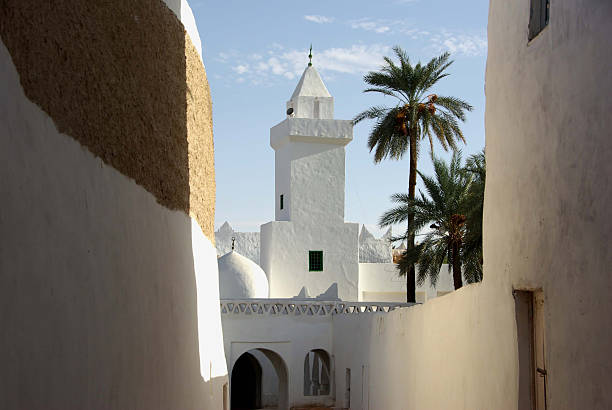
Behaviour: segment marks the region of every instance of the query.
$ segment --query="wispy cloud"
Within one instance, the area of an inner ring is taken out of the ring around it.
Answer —
[[[334,21],[334,18],[320,15],[305,15],[304,18],[305,20],[319,24],[330,23]]]
[[[247,64],[242,64],[232,67],[232,70],[239,74],[244,74],[248,72],[249,72],[249,65]]]
[[[385,34],[404,35],[409,37],[413,40],[419,40],[427,48],[435,50],[436,52],[449,51],[453,54],[459,54],[469,56],[480,56],[486,54],[487,46],[486,36],[482,34],[467,33],[459,31],[453,31],[445,29],[429,30],[424,30],[417,27],[404,20],[387,20],[365,18],[357,20],[353,20],[348,22],[351,28],[363,30],[380,34]]]
[[[432,35],[430,39],[433,47],[436,51],[448,51],[452,54],[462,54],[468,56],[478,56],[485,55],[487,51],[487,41],[485,35],[479,35],[460,33],[455,33],[444,30],[442,32]]]
[[[235,76],[234,80],[239,82],[247,80],[256,85],[265,84],[276,78],[294,79],[300,77],[308,62],[306,50],[286,49],[276,44],[269,47],[268,52],[243,56],[238,53],[231,54],[227,53],[226,58],[217,60],[229,64]],[[313,62],[317,69],[325,74],[328,81],[336,74],[361,75],[368,71],[378,69],[382,63],[383,56],[389,54],[390,50],[389,46],[374,44],[376,45],[354,45],[344,48],[332,48],[314,51]]]
[[[373,20],[365,18],[364,19],[354,20],[349,22],[350,26],[354,29],[361,29],[381,34],[391,31],[391,27],[382,20]]]

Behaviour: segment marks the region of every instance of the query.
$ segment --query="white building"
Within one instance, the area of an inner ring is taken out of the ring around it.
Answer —
[[[231,408],[270,408],[333,407],[346,401],[347,389],[350,402],[350,369],[343,369],[345,380],[343,393],[336,390],[335,354],[338,349],[343,350],[355,342],[352,332],[336,332],[336,325],[345,326],[345,321],[357,326],[374,313],[384,314],[400,306],[406,306],[406,279],[398,277],[390,242],[391,230],[378,240],[363,227],[359,234],[359,224],[344,222],[345,176],[345,146],[352,141],[353,121],[333,119],[333,100],[314,67],[308,65],[287,105],[287,118],[270,130],[270,143],[275,152],[275,220],[261,226],[260,234],[235,232],[227,222],[216,232],[219,272],[222,321],[227,364],[230,371]],[[422,302],[453,290],[447,265],[441,273],[436,289],[428,282],[417,288],[417,301]]]
[[[380,239],[374,238],[364,226],[359,234],[359,223],[344,222],[345,198],[345,146],[353,140],[353,121],[333,119],[334,101],[315,68],[309,64],[287,104],[287,118],[270,129],[270,145],[275,151],[275,220],[262,225],[260,234],[254,233],[235,232],[227,222],[216,232],[218,255],[224,255],[232,245],[234,237],[237,241],[237,250],[259,264],[267,275],[269,283],[269,298],[290,298],[298,294],[304,286],[313,295],[325,292],[333,283],[337,285],[338,295],[342,300],[403,302],[406,298],[405,279],[398,277],[397,270],[392,262],[392,249],[388,239],[391,235],[390,231]],[[453,290],[450,274],[446,265],[442,270],[436,288],[431,288],[429,281],[416,289],[417,302],[422,302]]]

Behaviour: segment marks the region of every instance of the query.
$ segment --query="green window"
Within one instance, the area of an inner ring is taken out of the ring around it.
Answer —
[[[323,251],[309,251],[309,271],[319,271],[317,272],[323,271]]]
[[[282,193],[280,196],[280,208],[281,210],[284,209],[284,196]]]

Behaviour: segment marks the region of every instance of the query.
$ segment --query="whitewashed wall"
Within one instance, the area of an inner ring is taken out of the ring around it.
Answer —
[[[345,145],[352,140],[352,122],[343,120],[303,118],[288,118],[271,129],[270,134],[271,145],[276,151],[276,220],[260,226],[261,239],[260,262],[269,279],[271,298],[294,297],[304,285],[313,294],[323,293],[334,282],[338,284],[339,296],[345,300],[357,300],[358,272],[358,223],[344,223],[345,174]],[[309,272],[308,255],[309,250],[323,251],[323,272]],[[284,210],[279,209],[279,195],[284,194]]]
[[[367,324],[355,318],[334,317],[337,395],[344,390],[344,369],[352,368],[351,409],[518,409],[518,348],[513,289],[542,289],[544,296],[544,316],[546,339],[548,409],[612,408],[610,369],[612,364],[609,348],[612,337],[611,297],[612,279],[608,273],[611,262],[612,223],[608,214],[612,196],[612,145],[609,139],[612,79],[610,72],[612,57],[606,44],[612,36],[612,3],[566,0],[550,1],[550,24],[531,43],[527,41],[530,1],[490,1],[486,95],[487,178],[484,223],[484,281],[420,305],[372,318]],[[366,374],[368,390],[361,390],[361,374]]]
[[[215,248],[196,222],[183,212],[170,210],[160,204],[153,195],[95,156],[69,135],[58,132],[53,120],[25,96],[18,73],[4,42],[0,41],[0,172],[2,179],[0,186],[0,297],[2,303],[0,350],[0,409],[33,409],[66,408],[113,409],[222,408],[222,387],[227,381],[219,308],[218,279]],[[183,17],[193,17],[183,1]],[[196,27],[186,24],[190,34]]]
[[[261,256],[262,267],[268,276],[270,287],[270,296],[275,298],[296,296],[303,286],[307,287],[311,295],[315,295],[325,292],[334,282],[338,284],[338,294],[341,299],[356,301],[358,297],[358,224],[347,223],[339,224],[324,224],[317,226],[310,223],[298,222],[284,222],[274,221],[261,226],[261,239],[262,243]],[[324,250],[324,270],[320,272],[309,272],[308,261],[308,250]]]
[[[235,251],[250,259],[259,265],[260,261],[260,232],[236,232],[227,221],[215,232],[215,244],[218,256],[222,256],[231,251],[232,247],[232,238],[235,238]]]
[[[397,265],[392,263],[359,263],[359,300],[366,301],[406,302],[406,278],[398,275]],[[452,278],[452,273],[448,271],[449,265],[443,264],[439,274],[436,286],[432,287],[430,278],[427,278],[422,285],[416,287],[416,302],[423,303],[431,299],[448,293],[454,290]]]
[[[316,403],[321,403],[327,405],[333,405],[333,396],[304,396],[304,361],[307,353],[314,349],[322,349],[332,355],[332,319],[331,315],[323,316],[265,315],[225,314],[222,317],[226,359],[230,373],[236,361],[243,353],[252,349],[268,349],[273,351],[281,357],[288,369],[288,408],[306,406]],[[269,386],[265,386],[264,392],[269,390]]]

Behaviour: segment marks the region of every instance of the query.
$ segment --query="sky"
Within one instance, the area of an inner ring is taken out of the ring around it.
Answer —
[[[426,62],[445,51],[449,51],[454,62],[448,70],[450,75],[442,80],[433,91],[438,94],[460,97],[475,107],[462,127],[467,143],[461,145],[464,157],[484,149],[484,79],[487,46],[486,33],[489,0],[401,0],[351,1],[335,0],[300,2],[268,0],[252,1],[236,1],[190,0],[202,42],[203,57],[212,96],[216,178],[216,229],[227,220],[236,231],[259,231],[260,225],[274,219],[274,152],[269,143],[269,129],[285,119],[286,104],[308,62],[308,48],[313,47],[313,63],[334,99],[336,119],[352,119],[356,114],[373,105],[396,106],[394,98],[364,92],[363,77],[367,72],[380,69],[384,56],[393,56],[392,47],[398,45],[407,52],[412,62]],[[354,140],[346,147],[345,221],[365,224],[376,236],[385,231],[376,225],[382,213],[393,206],[389,198],[393,193],[407,191],[408,155],[398,161],[388,160],[375,164],[367,146],[367,139],[373,123],[365,121],[354,126]],[[424,144],[417,165],[421,173],[432,174],[429,145]],[[438,145],[433,148],[436,155],[446,158],[451,156]]]

